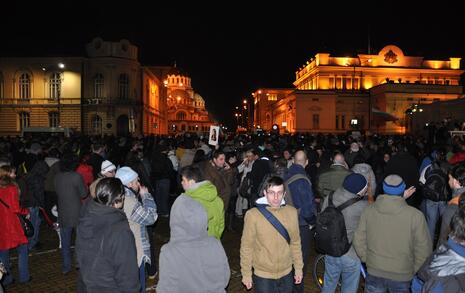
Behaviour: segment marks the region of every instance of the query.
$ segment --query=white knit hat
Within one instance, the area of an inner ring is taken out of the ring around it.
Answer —
[[[102,162],[101,167],[101,172],[102,174],[116,170],[116,166],[111,162],[108,160],[106,160]]]
[[[138,174],[132,169],[129,167],[125,167],[122,167],[117,170],[115,177],[120,179],[122,181],[123,185],[126,185],[131,182],[138,178]]]

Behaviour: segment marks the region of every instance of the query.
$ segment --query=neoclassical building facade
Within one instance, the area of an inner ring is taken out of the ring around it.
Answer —
[[[355,57],[333,57],[327,53],[318,53],[297,70],[293,89],[260,89],[254,92],[254,125],[269,130],[273,124],[277,124],[284,132],[308,132],[341,133],[351,129],[360,129],[384,133],[406,133],[407,110],[418,108],[418,104],[428,104],[433,102],[456,99],[463,96],[463,88],[459,85],[460,77],[464,71],[460,69],[460,58],[451,57],[447,60],[426,60],[422,57],[406,56],[401,49],[393,45],[388,45],[374,55],[359,54]]]
[[[138,60],[138,48],[126,40],[111,42],[96,38],[86,45],[87,57],[22,58],[0,58],[0,135],[18,135],[24,127],[68,127],[77,132],[93,135],[164,134],[180,131],[209,131],[205,128],[212,124],[205,108],[205,101],[192,89],[190,78],[186,75],[173,74],[179,70],[172,67],[154,67],[141,65]]]

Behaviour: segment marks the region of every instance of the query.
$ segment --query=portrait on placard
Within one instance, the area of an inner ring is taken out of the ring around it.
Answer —
[[[219,126],[210,126],[209,139],[209,144],[212,145],[216,145],[218,144],[219,130]]]

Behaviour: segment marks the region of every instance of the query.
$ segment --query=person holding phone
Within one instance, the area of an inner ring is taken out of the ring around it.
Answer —
[[[158,217],[155,202],[152,196],[148,191],[148,188],[140,184],[138,175],[134,170],[126,166],[117,170],[115,177],[121,180],[121,181],[125,187],[125,201],[123,209],[128,219],[129,225],[135,239],[137,254],[137,261],[139,268],[139,278],[141,286],[141,292],[145,292],[145,263],[151,263],[150,244],[146,227],[155,223]]]

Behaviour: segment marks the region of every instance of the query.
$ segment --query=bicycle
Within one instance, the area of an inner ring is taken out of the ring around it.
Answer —
[[[325,255],[323,254],[317,254],[313,265],[313,269],[312,273],[314,281],[317,287],[321,290],[323,287],[324,280],[325,264]],[[362,264],[360,270],[361,277],[360,279],[361,287],[364,288],[364,281],[366,278],[367,274],[366,269],[364,264]],[[340,290],[341,285],[339,281],[337,286]]]

